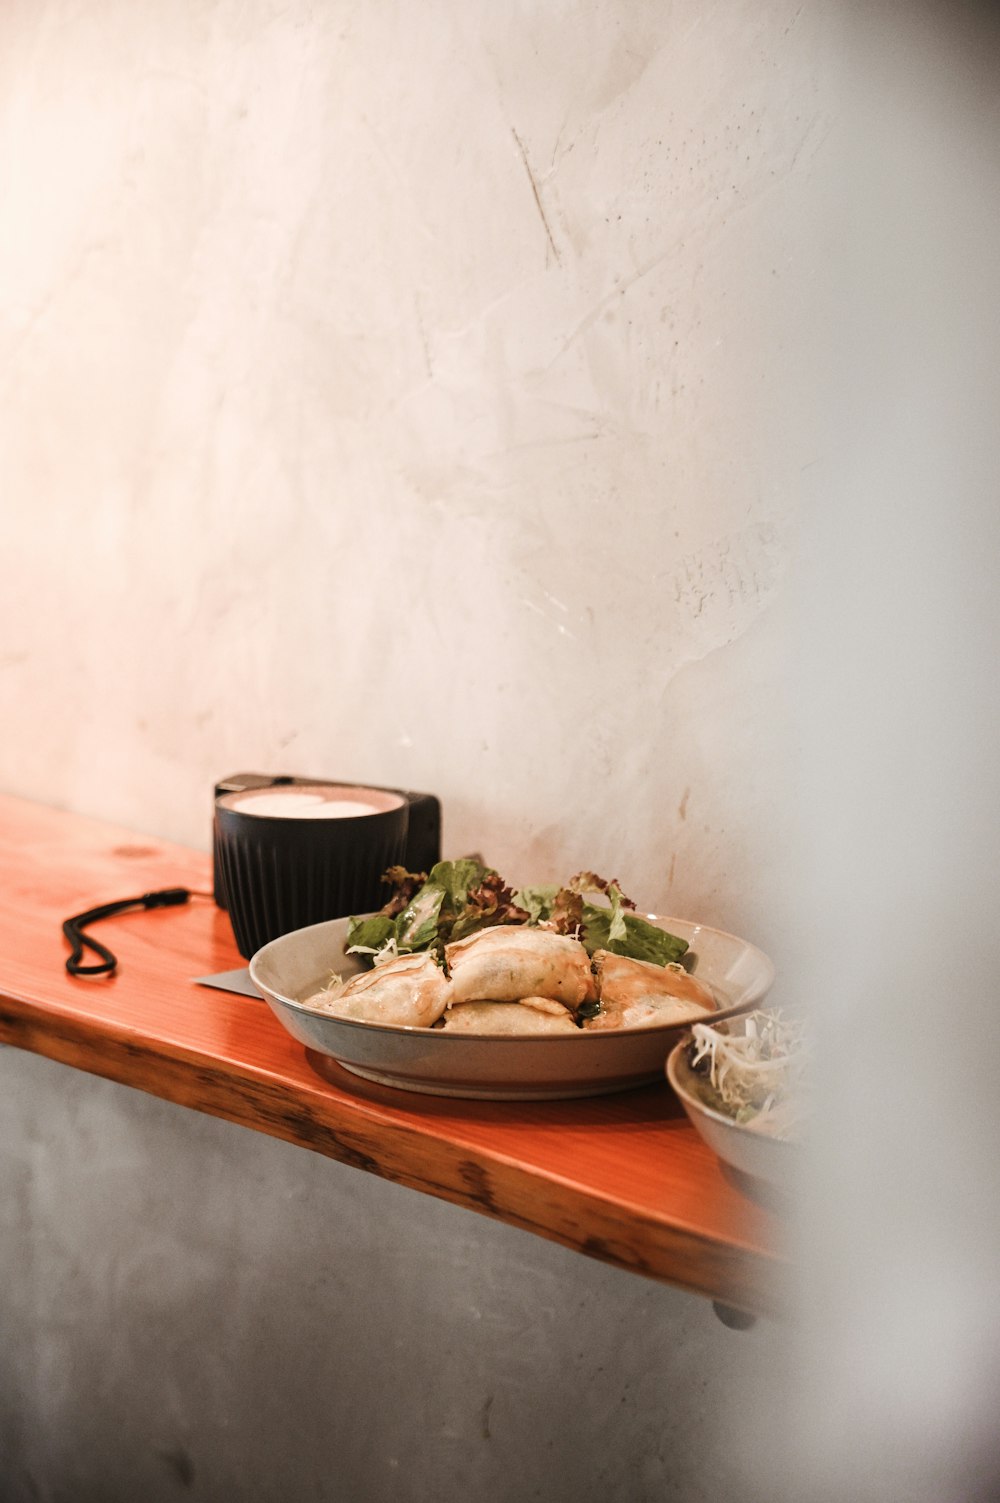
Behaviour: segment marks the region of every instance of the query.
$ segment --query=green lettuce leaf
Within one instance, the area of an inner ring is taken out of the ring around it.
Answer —
[[[398,951],[403,952],[425,949],[432,945],[437,938],[439,917],[445,896],[445,890],[428,882],[418,892],[395,920],[395,934]]]
[[[478,886],[487,875],[495,875],[493,869],[472,858],[463,858],[458,860],[438,862],[430,871],[426,885],[441,890],[448,908],[454,914],[458,914],[468,904],[470,891]]]
[[[364,917],[353,917],[349,920],[345,950],[356,946],[363,949],[378,950],[385,944],[388,939],[395,936],[395,920],[381,913]]]
[[[391,938],[400,954],[437,948],[451,936],[452,930],[469,905],[469,896],[493,870],[474,859],[465,859],[437,863],[403,909],[394,916],[384,913],[350,919],[346,945],[378,950]],[[489,920],[478,920],[473,914],[470,928]]]
[[[551,917],[554,904],[559,889],[554,885],[544,887],[524,888],[514,894],[514,901],[529,914],[529,924],[536,924]]]
[[[399,914],[387,912],[349,920],[347,946],[376,952],[392,939],[399,954],[426,950],[441,951],[445,944],[496,923],[551,922],[560,933],[578,933],[590,955],[600,949],[661,965],[679,961],[688,949],[687,943],[639,917],[616,881],[609,882],[588,872],[577,873],[563,889],[553,886],[525,888],[513,894],[494,869],[473,858],[438,862]],[[598,904],[584,901],[587,893],[602,893],[607,902]],[[404,895],[397,880],[397,901]]]
[[[664,966],[681,960],[689,947],[687,942],[650,923],[636,914],[617,909],[584,904],[583,939],[589,954],[599,949]]]

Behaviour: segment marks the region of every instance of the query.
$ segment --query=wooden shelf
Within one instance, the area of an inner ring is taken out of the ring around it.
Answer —
[[[609,1097],[546,1103],[467,1102],[407,1094],[367,1083],[305,1050],[289,1036],[263,1002],[199,985],[194,978],[242,966],[227,917],[210,899],[211,865],[208,855],[111,825],[22,800],[0,796],[0,1041],[268,1134],[533,1232],[610,1263],[752,1313],[781,1308],[782,1222],[774,1208],[757,1202],[696,1136],[665,1083]],[[183,907],[130,912],[94,927],[119,957],[119,971],[110,978],[70,978],[61,921],[88,907],[172,885],[205,892]]]

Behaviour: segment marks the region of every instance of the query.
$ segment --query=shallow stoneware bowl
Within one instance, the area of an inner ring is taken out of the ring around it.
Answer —
[[[250,961],[250,977],[283,1026],[305,1047],[332,1058],[350,1072],[380,1084],[433,1095],[500,1100],[531,1100],[581,1097],[617,1092],[663,1078],[665,1059],[688,1025],[517,1038],[467,1035],[426,1028],[391,1026],[337,1018],[303,1006],[303,1001],[327,984],[332,974],[345,975],[364,969],[358,957],[344,954],[348,919],[335,919],[292,932],[267,943]],[[711,988],[719,1008],[737,1006],[750,1010],[761,1002],[773,982],[774,970],[767,956],[743,939],[700,924],[646,914],[649,920],[690,943],[690,971]]]
[[[707,1105],[699,1096],[697,1078],[687,1059],[688,1038],[674,1043],[666,1063],[666,1076],[697,1132],[722,1161],[741,1174],[786,1190],[791,1187],[796,1166],[797,1146],[793,1141],[755,1131]]]

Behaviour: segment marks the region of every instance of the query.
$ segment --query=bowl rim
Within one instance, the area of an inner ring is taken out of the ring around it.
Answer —
[[[557,1045],[574,1036],[569,1033],[510,1035],[466,1032],[450,1032],[432,1027],[383,1023],[342,1017],[335,1014],[322,1012],[265,985],[256,974],[257,963],[272,946],[278,946],[292,937],[336,923],[347,923],[347,917],[325,920],[277,937],[260,948],[249,961],[249,972],[254,985],[292,1012],[310,1019],[321,1019],[367,1033],[376,1030],[379,1034],[421,1038],[448,1039],[454,1045],[472,1040],[497,1045],[522,1044]],[[768,993],[775,979],[775,966],[770,957],[755,944],[729,931],[695,921],[649,913],[643,916],[665,927],[672,923],[732,941],[758,958],[763,967],[762,989],[759,995],[747,1001],[741,1011],[752,1011]],[[591,1043],[664,1034],[681,1029],[688,1030],[693,1019],[673,1023],[645,1025],[621,1030],[577,1030],[576,1037],[590,1039]]]

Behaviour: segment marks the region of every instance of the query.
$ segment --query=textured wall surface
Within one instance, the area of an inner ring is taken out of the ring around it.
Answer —
[[[2,785],[205,844],[208,790],[220,774],[251,766],[430,788],[445,798],[450,847],[482,849],[516,876],[545,878],[580,864],[612,867],[645,902],[762,926],[769,904],[750,898],[748,874],[777,851],[780,787],[761,759],[779,748],[775,610],[813,447],[790,401],[785,360],[812,277],[808,182],[827,127],[816,78],[823,57],[807,12],[792,4],[557,3],[550,6],[210,3],[150,7],[101,3],[4,6],[0,75],[3,501],[9,568],[2,602],[4,694],[24,733],[0,746]]]
[[[818,451],[798,390],[810,360],[808,310],[825,227],[811,199],[832,113],[821,8],[782,0],[557,0],[544,4],[183,0],[178,5],[12,0],[0,9],[0,485],[5,570],[0,603],[0,788],[207,846],[212,783],[235,769],[283,770],[433,790],[444,800],[446,853],[479,850],[516,881],[548,880],[586,866],[618,877],[642,904],[746,932],[788,969],[783,914],[795,881],[787,815],[787,577]],[[732,1437],[705,1429],[727,1375],[737,1386],[769,1337],[723,1332],[707,1307],[263,1141],[6,1053],[4,1257],[18,1267],[3,1359],[8,1497],[285,1497],[629,1499],[746,1499]],[[360,1307],[357,1283],[373,1265],[380,1276]]]

